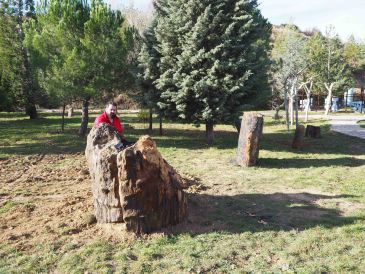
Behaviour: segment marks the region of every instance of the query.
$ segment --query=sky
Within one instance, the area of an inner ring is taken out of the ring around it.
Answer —
[[[307,0],[303,1],[287,0],[257,0],[259,1],[262,14],[273,24],[292,23],[296,25],[302,30],[310,30],[315,27],[324,33],[330,25],[334,26],[336,34],[337,32],[342,40],[346,41],[352,33],[358,41],[365,42],[365,0]],[[147,10],[151,9],[151,0],[106,0],[111,4],[112,8],[118,9],[124,6],[128,6],[133,5],[133,7],[142,10]]]

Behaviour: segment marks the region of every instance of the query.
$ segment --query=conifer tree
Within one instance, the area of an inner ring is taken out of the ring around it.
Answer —
[[[27,115],[32,119],[37,117],[37,113],[35,105],[37,97],[37,86],[29,59],[28,49],[23,45],[24,37],[23,23],[35,17],[34,0],[0,0],[0,47],[1,77],[0,90],[8,109],[15,107],[24,107]]]
[[[158,66],[158,76],[154,83],[157,90],[160,95],[158,105],[165,116],[176,118],[197,124],[204,123],[206,127],[208,145],[213,143],[213,126],[218,123],[231,121],[240,109],[248,100],[251,95],[258,98],[258,94],[263,94],[267,89],[267,70],[269,63],[267,53],[269,45],[270,26],[260,13],[257,2],[253,0],[217,1],[208,0],[166,1],[157,1],[157,23],[155,31],[156,41],[155,47],[160,55]]]
[[[90,3],[84,0],[51,0],[44,3],[37,21],[30,21],[26,29],[26,42],[31,50],[32,60],[38,70],[37,76],[42,87],[59,99],[62,104],[70,100],[83,100],[83,113],[79,133],[80,137],[86,134],[88,119],[88,108],[90,101],[94,98],[101,98],[101,95],[126,86],[132,81],[132,77],[128,60],[128,54],[133,45],[135,31],[127,26],[120,12],[111,10],[102,0],[94,0]]]
[[[140,86],[143,91],[142,95],[140,95],[140,101],[143,106],[147,106],[149,108],[150,112],[149,130],[152,131],[152,118],[153,110],[159,110],[156,104],[158,102],[160,94],[156,88],[154,83],[158,77],[158,65],[160,56],[158,52],[155,47],[156,43],[155,29],[156,25],[156,21],[153,21],[151,25],[144,31],[143,38],[143,44],[138,58],[139,66],[138,81]]]

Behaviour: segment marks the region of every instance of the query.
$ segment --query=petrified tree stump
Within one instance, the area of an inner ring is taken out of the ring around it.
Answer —
[[[187,199],[183,189],[183,181],[180,175],[165,161],[157,150],[155,142],[148,136],[142,136],[134,146],[127,148],[118,155],[118,164],[120,183],[120,196],[123,209],[123,219],[126,223],[127,229],[137,232],[149,232],[170,225],[174,225],[184,221],[187,216]]]
[[[112,127],[104,124],[97,128],[93,128],[90,132],[87,139],[87,146],[85,152],[92,181],[92,187],[94,210],[96,218],[99,223],[108,223],[123,222],[123,210],[120,203],[118,170],[117,165],[117,158],[118,152],[114,146],[119,143],[115,129]]]
[[[251,112],[248,112],[243,115],[240,131],[237,153],[237,163],[242,166],[247,167],[252,166],[257,164],[259,153],[259,143],[262,135],[263,125],[263,116],[259,114]]]
[[[316,138],[321,138],[321,128],[317,126],[307,125],[305,133],[305,137]]]
[[[292,148],[297,149],[302,147],[303,145],[305,129],[306,128],[302,125],[298,125],[296,128],[293,141],[292,144]]]
[[[177,224],[185,220],[187,216],[187,198],[183,190],[184,183],[181,177],[162,157],[157,149],[154,141],[148,136],[142,136],[133,146],[129,147],[118,153],[114,147],[117,142],[115,130],[106,124],[97,128],[93,128],[89,134],[86,155],[93,180],[92,184],[96,217],[98,222],[125,222],[127,230],[139,233],[147,233],[171,225]]]

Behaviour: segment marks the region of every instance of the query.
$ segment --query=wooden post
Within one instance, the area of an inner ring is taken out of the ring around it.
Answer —
[[[243,115],[238,143],[237,156],[237,162],[240,166],[247,167],[256,165],[258,160],[259,152],[259,143],[262,135],[263,127],[263,116],[259,114],[252,112],[248,112]]]

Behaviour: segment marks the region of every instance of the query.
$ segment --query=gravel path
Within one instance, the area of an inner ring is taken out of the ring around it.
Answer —
[[[331,125],[331,130],[334,131],[351,136],[360,138],[365,139],[365,128],[361,128],[358,124],[357,122],[361,120],[365,120],[365,116],[350,116],[352,115],[344,116],[337,116],[333,115],[329,116],[329,117]]]

